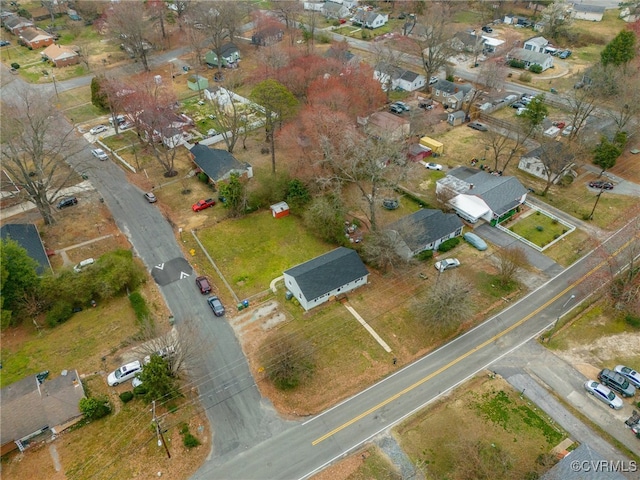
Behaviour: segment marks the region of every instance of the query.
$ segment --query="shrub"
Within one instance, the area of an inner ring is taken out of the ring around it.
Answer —
[[[46,322],[50,327],[54,327],[59,324],[64,322],[70,318],[73,314],[73,309],[72,304],[66,301],[62,300],[57,302],[56,302],[46,316]]]
[[[11,63],[11,67],[17,70],[18,69],[20,68],[20,64],[13,62],[15,63]]]
[[[532,77],[531,73],[527,72],[522,72],[519,76],[520,81],[525,82],[531,82],[532,78]]]
[[[523,61],[516,59],[511,59],[508,65],[514,68],[520,69],[524,69],[525,68],[525,64]]]
[[[635,328],[640,328],[640,316],[634,315],[630,313],[626,313],[625,320],[627,324]]]
[[[324,33],[319,33],[321,34],[317,35],[317,39],[320,43],[324,44],[328,44],[331,43],[332,39],[328,34]]]
[[[96,420],[104,417],[111,412],[111,406],[108,399],[105,397],[87,397],[80,400],[79,405],[80,410],[88,420]]]
[[[456,237],[443,242],[438,248],[438,251],[442,252],[446,252],[451,250],[457,246],[460,242],[460,238]]]
[[[137,395],[138,396],[142,396],[146,395],[148,391],[146,387],[143,385],[139,385],[133,388],[133,394]]]
[[[417,260],[422,261],[428,260],[432,258],[433,256],[433,251],[431,250],[425,250],[416,255]]]
[[[208,183],[209,178],[206,173],[202,172],[199,172],[197,176],[200,181],[206,184],[207,183]]]
[[[201,444],[199,440],[194,436],[190,433],[186,433],[183,437],[183,445],[188,449],[190,449],[198,446]]]
[[[538,232],[542,232],[544,230],[543,226],[538,225],[538,226],[535,227],[535,228]]]
[[[541,73],[543,70],[542,66],[538,64],[534,64],[529,67],[529,71],[537,74]]]
[[[139,292],[134,292],[129,295],[129,300],[139,322],[141,322],[150,317],[150,311],[147,305],[145,300]]]
[[[129,391],[124,391],[126,392],[122,392],[119,396],[121,400],[123,403],[127,403],[128,402],[134,398],[134,396],[133,392]]]

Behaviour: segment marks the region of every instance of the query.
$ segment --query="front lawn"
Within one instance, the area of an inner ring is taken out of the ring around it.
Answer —
[[[290,216],[275,220],[269,211],[260,211],[239,219],[224,221],[212,227],[206,228],[198,231],[198,236],[211,256],[240,298],[245,298],[268,289],[271,280],[282,275],[283,271],[329,251],[332,247],[320,241],[307,232],[299,218]]]
[[[541,247],[545,246],[562,235],[567,232],[568,228],[562,224],[541,212],[537,211],[524,217],[519,218],[507,228],[516,234]]]

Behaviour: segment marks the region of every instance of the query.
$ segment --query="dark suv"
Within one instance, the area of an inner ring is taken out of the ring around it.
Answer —
[[[67,197],[69,198],[64,198],[57,203],[57,208],[60,209],[72,206],[78,203],[78,201],[76,197]]]
[[[225,309],[221,302],[217,296],[212,296],[207,299],[207,301],[213,312],[216,316],[223,316],[225,313]]]
[[[631,397],[635,395],[635,387],[620,373],[608,369],[604,369],[597,375],[601,383],[620,393],[624,397]]]

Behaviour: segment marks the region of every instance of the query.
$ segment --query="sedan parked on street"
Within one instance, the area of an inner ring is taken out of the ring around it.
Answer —
[[[224,315],[225,313],[225,309],[221,302],[217,296],[212,296],[207,299],[207,301],[212,310],[215,315],[219,317]]]
[[[92,149],[91,151],[93,156],[94,156],[100,160],[102,161],[107,160],[108,160],[109,157],[107,155],[102,149],[98,148],[96,149]]]
[[[154,203],[158,200],[157,199],[153,192],[146,192],[144,195],[145,199],[150,203]]]
[[[448,269],[457,267],[460,265],[460,261],[456,258],[448,258],[441,261],[435,262],[434,266],[438,271],[442,272]]]
[[[202,276],[195,278],[195,282],[201,293],[202,294],[208,294],[210,293],[212,289],[207,277],[203,276]]]
[[[614,186],[611,182],[601,181],[594,181],[589,183],[589,187],[597,189],[611,190],[615,187]]]
[[[586,391],[601,401],[607,404],[610,408],[615,409],[621,409],[623,406],[623,401],[613,392],[607,387],[597,382],[592,380],[588,380],[584,385]]]

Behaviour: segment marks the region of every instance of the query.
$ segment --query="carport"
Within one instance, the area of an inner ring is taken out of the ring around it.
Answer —
[[[472,223],[476,223],[479,219],[488,214],[492,214],[487,204],[478,197],[461,194],[451,199],[450,204],[459,216]]]

